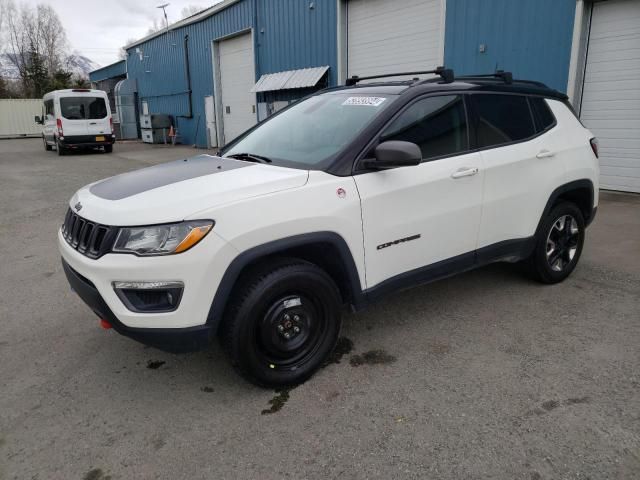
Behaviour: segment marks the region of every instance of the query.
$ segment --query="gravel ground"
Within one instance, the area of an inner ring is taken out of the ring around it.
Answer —
[[[116,143],[113,155],[94,153],[59,157],[43,150],[40,140],[0,140],[0,479],[178,479],[269,478],[600,479],[640,479],[640,195],[603,194],[596,221],[589,230],[583,259],[571,278],[556,287],[532,283],[513,265],[496,265],[391,296],[361,313],[346,315],[340,348],[331,363],[305,384],[289,391],[275,392],[250,386],[235,374],[217,346],[200,353],[179,356],[163,353],[99,328],[97,319],[68,288],[59,260],[55,236],[71,194],[85,184],[113,174],[193,154],[194,149]]]

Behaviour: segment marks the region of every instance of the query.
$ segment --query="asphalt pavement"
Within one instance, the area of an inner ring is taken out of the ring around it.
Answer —
[[[236,375],[217,345],[204,352],[178,356],[161,352],[100,328],[96,316],[70,291],[63,274],[55,237],[73,191],[88,183],[122,172],[203,152],[189,148],[116,143],[113,154],[91,153],[60,157],[43,149],[40,139],[0,140],[0,479],[325,479],[334,478],[533,479],[640,479],[640,195],[603,194],[597,217],[587,233],[585,252],[574,274],[561,285],[543,286],[528,279],[515,265],[495,265],[391,296],[358,314],[346,314],[339,348],[328,365],[302,386],[281,393],[254,387]]]

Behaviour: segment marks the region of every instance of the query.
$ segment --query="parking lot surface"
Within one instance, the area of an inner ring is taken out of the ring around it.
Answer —
[[[60,262],[55,237],[71,196],[80,186],[118,173],[199,153],[191,148],[116,143],[113,154],[89,153],[60,157],[44,151],[40,139],[0,140],[0,479],[184,479],[359,478],[640,479],[640,196],[603,193],[597,218],[588,231],[583,258],[571,278],[557,286],[545,286],[532,282],[514,265],[496,265],[393,295],[357,314],[346,314],[339,350],[328,365],[306,383],[289,391],[276,392],[252,387],[235,374],[217,345],[204,352],[179,356],[160,352],[99,328],[97,317],[69,290]]]

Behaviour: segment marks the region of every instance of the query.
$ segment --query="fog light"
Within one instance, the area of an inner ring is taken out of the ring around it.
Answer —
[[[122,282],[113,282],[114,291],[123,303],[129,310],[140,313],[157,313],[174,311],[178,308],[184,288],[184,283],[177,281],[129,282],[120,281]]]

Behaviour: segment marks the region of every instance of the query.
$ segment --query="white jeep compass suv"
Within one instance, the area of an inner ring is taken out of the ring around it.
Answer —
[[[339,335],[343,304],[359,310],[388,292],[427,282],[497,261],[526,262],[535,278],[548,284],[563,281],[574,269],[582,251],[586,226],[593,220],[597,205],[598,179],[597,142],[575,116],[564,95],[536,82],[513,80],[506,71],[489,76],[453,78],[453,71],[439,68],[429,80],[363,82],[352,76],[345,87],[325,89],[288,107],[235,139],[218,156],[200,155],[120,175],[88,185],[74,194],[58,236],[64,269],[71,286],[106,326],[141,342],[169,351],[192,351],[206,346],[218,335],[237,370],[255,384],[277,386],[303,382],[327,359]]]

